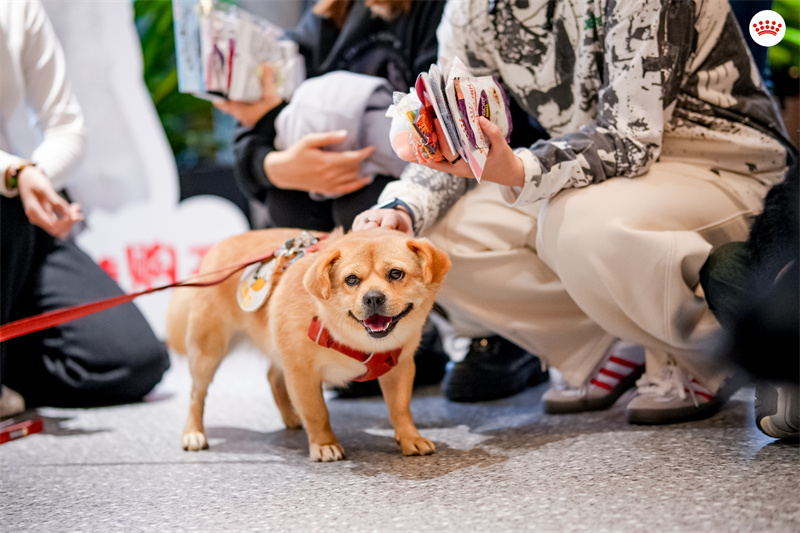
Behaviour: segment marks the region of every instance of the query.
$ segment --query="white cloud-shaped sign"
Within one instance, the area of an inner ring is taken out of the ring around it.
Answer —
[[[216,196],[198,196],[187,199],[174,208],[155,204],[132,204],[112,213],[98,210],[93,212],[88,222],[89,227],[77,237],[77,244],[109,273],[125,292],[135,292],[172,283],[185,279],[196,272],[205,253],[214,245],[225,238],[248,231],[249,226],[243,212],[229,200]],[[172,290],[142,296],[134,300],[159,338],[165,338],[166,311]]]

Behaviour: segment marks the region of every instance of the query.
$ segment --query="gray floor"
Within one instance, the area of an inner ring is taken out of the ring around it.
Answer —
[[[5,531],[373,531],[800,531],[800,451],[797,446],[778,443],[758,432],[753,423],[752,389],[742,389],[718,415],[707,421],[655,428],[626,425],[623,401],[607,412],[564,416],[543,415],[539,400],[546,384],[507,400],[471,405],[448,403],[435,386],[417,391],[412,407],[418,427],[438,445],[435,456],[403,458],[397,450],[381,399],[329,400],[333,426],[348,454],[348,461],[328,465],[309,462],[304,433],[283,429],[265,380],[266,362],[250,351],[238,351],[224,362],[210,391],[205,420],[212,449],[198,453],[182,452],[179,442],[188,403],[189,378],[186,361],[178,358],[150,402],[127,406],[85,410],[43,409],[47,431],[0,446],[0,530]]]

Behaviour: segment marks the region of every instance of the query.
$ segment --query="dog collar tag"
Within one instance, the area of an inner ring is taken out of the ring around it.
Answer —
[[[241,277],[237,290],[237,300],[241,309],[248,312],[254,312],[261,308],[266,301],[271,289],[271,280],[276,264],[276,259],[273,259],[266,263],[256,263],[246,268]]]

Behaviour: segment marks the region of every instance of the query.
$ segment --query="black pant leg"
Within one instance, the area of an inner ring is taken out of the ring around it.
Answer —
[[[271,189],[267,192],[266,204],[270,217],[276,227],[281,227],[309,229],[319,231],[330,231],[339,226],[343,227],[346,231],[351,228],[354,218],[360,213],[374,205],[386,185],[397,178],[386,176],[377,176],[371,184],[359,190],[341,197],[330,200],[317,201],[310,198],[307,192],[291,190]]]
[[[121,403],[139,400],[157,384],[170,364],[165,347],[155,336],[146,320],[132,302],[4,343],[3,354],[5,369],[2,382],[21,393],[29,405],[82,406]],[[29,270],[29,280],[12,304],[11,320],[52,310],[121,295],[122,291],[108,275],[73,243],[54,239],[36,229],[37,233],[46,243]],[[6,239],[13,238],[6,231],[6,214],[4,209],[3,224],[3,255],[6,251]]]
[[[5,324],[25,316],[18,303],[28,300],[37,266],[46,253],[51,237],[28,222],[20,199],[0,196],[0,323]],[[9,342],[2,342],[0,346],[0,385],[5,382],[5,364]]]
[[[331,211],[332,204],[331,200],[318,201],[312,200],[307,192],[273,188],[268,191],[266,198],[266,204],[271,220],[276,227],[289,228],[298,228],[319,231],[331,231],[335,225]]]

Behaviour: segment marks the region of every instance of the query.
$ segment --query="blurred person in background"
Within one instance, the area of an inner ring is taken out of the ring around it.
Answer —
[[[40,313],[123,294],[113,280],[69,239],[70,233],[83,216],[79,204],[68,202],[60,193],[86,148],[83,113],[68,83],[63,52],[46,13],[38,0],[0,2],[0,170],[3,174],[0,186],[0,320],[3,324]],[[115,308],[0,344],[0,417],[12,416],[30,406],[86,406],[138,401],[156,385],[170,364],[164,345],[158,341],[143,316],[131,302]],[[9,119],[19,106],[26,106],[39,142],[30,153],[19,153],[16,141],[20,130],[9,128]]]
[[[349,228],[355,215],[374,204],[386,183],[396,179],[398,175],[378,175],[371,181],[359,172],[360,163],[373,153],[369,147],[341,152],[329,151],[328,147],[343,142],[346,137],[339,131],[320,131],[306,136],[284,150],[275,150],[276,118],[287,105],[271,88],[268,78],[263,99],[255,103],[228,101],[215,104],[219,109],[232,115],[241,123],[235,138],[236,174],[241,188],[248,197],[265,205],[272,225],[328,231],[337,226]],[[404,91],[414,85],[417,75],[436,61],[437,46],[435,33],[445,2],[434,1],[414,2],[407,0],[320,0],[307,10],[297,27],[287,32],[288,37],[296,42],[305,61],[307,77],[312,78],[336,71],[345,71],[384,78],[393,90]],[[321,200],[312,199],[309,193],[339,197]],[[338,94],[344,106],[350,94]],[[266,78],[271,72],[265,68]]]

